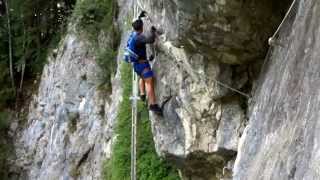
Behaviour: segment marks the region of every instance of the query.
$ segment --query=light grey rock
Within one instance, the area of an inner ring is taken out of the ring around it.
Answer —
[[[240,106],[238,102],[239,101],[233,100],[232,101],[227,104],[226,104],[221,107],[222,111],[221,113],[220,122],[217,132],[217,150],[222,147],[222,150],[231,150],[235,152],[237,151],[238,143],[239,138],[242,132],[243,121],[245,117],[244,118],[243,110]]]
[[[84,179],[82,180],[101,179],[102,167],[103,161],[110,157],[111,152],[113,125],[115,120],[118,105],[121,98],[120,75],[118,72],[113,81],[113,92],[109,93],[105,93],[98,89],[100,81],[98,75],[101,71],[95,61],[95,57],[89,48],[89,44],[75,33],[74,26],[70,25],[69,31],[57,50],[56,57],[49,57],[48,63],[44,68],[42,75],[38,93],[31,104],[26,128],[16,136],[16,143],[15,141],[17,159],[15,164],[23,170],[26,174],[21,175],[20,179],[40,180],[44,179],[59,180]],[[82,78],[85,74],[86,78]]]
[[[158,1],[136,0],[129,8],[122,5],[121,9],[125,9],[132,14],[138,15],[138,11],[145,10],[149,13],[150,18],[145,20],[145,30],[153,24],[164,32],[158,39],[155,46],[156,58],[153,64],[156,80],[156,92],[159,104],[163,105],[164,117],[162,118],[151,113],[151,119],[155,145],[158,154],[166,158],[177,165],[181,170],[183,179],[231,179],[231,171],[237,151],[238,144],[247,120],[246,115],[246,99],[237,93],[220,85],[221,83],[249,93],[252,82],[256,75],[255,69],[246,63],[255,63],[264,57],[266,50],[266,41],[281,18],[282,9],[273,9],[277,1],[227,1],[223,0],[211,1],[204,0],[196,1],[186,0],[166,1],[162,0]],[[125,24],[130,24],[127,19]],[[278,6],[286,5],[284,1],[283,4]]]
[[[260,1],[220,1],[200,0],[196,1],[188,0],[181,0],[169,1],[161,0],[157,1],[139,0],[135,4],[140,10],[145,9],[152,18],[152,23],[165,30],[165,41],[171,41],[177,47],[184,46],[189,52],[198,53],[224,63],[233,64],[240,64],[256,60],[264,55],[266,47],[265,40],[268,39],[274,28],[274,24],[278,23],[282,13],[278,8],[286,8],[286,1],[280,2],[264,0]]]
[[[164,118],[160,118],[151,113],[151,119],[156,149],[159,154],[174,162],[182,171],[182,176],[188,179],[205,179],[230,178],[230,173],[224,177],[222,170],[235,156],[239,139],[246,121],[245,114],[244,100],[236,93],[219,85],[217,81],[222,82],[227,85],[240,89],[247,85],[249,78],[246,65],[236,67],[228,64],[241,64],[249,61],[260,60],[265,50],[265,44],[259,40],[267,38],[267,34],[272,31],[274,21],[280,21],[276,18],[272,19],[278,12],[271,11],[272,2],[266,1],[255,4],[231,1],[192,1],[188,0],[168,1],[153,1],[139,0],[132,3],[129,7],[121,6],[121,10],[129,14],[137,14],[140,9],[149,12],[150,19],[145,21],[147,30],[152,23],[163,30],[164,34],[157,40],[156,47],[157,56],[153,64],[156,80],[156,92],[159,104],[164,104]],[[130,20],[125,20],[125,24],[130,25]],[[251,6],[257,5],[256,9],[252,10]],[[252,11],[257,14],[251,16]],[[265,30],[260,33],[261,27]],[[258,23],[253,27],[253,23]]]
[[[275,49],[262,79],[254,84],[261,62],[266,52],[266,42],[280,20],[287,4],[287,0],[280,3],[275,0],[248,1],[204,0],[195,1],[189,0],[159,1],[141,0],[118,0],[119,10],[118,24],[122,34],[118,57],[118,61],[122,59],[123,52],[133,18],[143,9],[149,12],[150,19],[145,21],[145,30],[153,24],[162,29],[163,35],[157,39],[155,46],[156,58],[153,63],[155,75],[156,93],[159,104],[163,105],[164,117],[162,118],[151,113],[150,118],[157,153],[179,168],[183,179],[195,180],[238,179],[318,179],[318,162],[309,160],[319,158],[317,143],[319,92],[317,88],[319,78],[317,56],[319,25],[319,3],[315,0],[299,2],[298,14],[291,28],[290,23],[286,23],[287,27],[283,32],[290,32],[290,36],[280,40],[289,46]],[[27,179],[42,179],[46,178],[67,180],[76,178],[87,180],[101,178],[101,167],[102,160],[111,156],[111,149],[114,138],[113,130],[118,105],[122,98],[119,77],[119,69],[113,82],[112,95],[103,93],[97,90],[99,70],[92,54],[83,39],[79,38],[74,32],[70,31],[43,71],[39,91],[30,106],[27,128],[17,135],[16,149],[18,158],[16,164],[21,167]],[[252,102],[252,108],[248,112],[247,99],[231,90],[220,85],[222,83],[250,94],[252,84],[259,89]],[[102,34],[99,43],[103,44],[109,38]],[[250,117],[249,124],[245,129],[248,113]],[[285,59],[292,59],[289,64]]]
[[[278,46],[274,47],[262,78],[255,95],[254,103],[252,104],[249,123],[241,139],[237,158],[234,169],[234,179],[239,180],[290,180],[313,180],[320,179],[319,146],[320,135],[319,131],[320,93],[319,89],[320,85],[319,71],[320,67],[319,57],[320,39],[320,23],[319,19],[320,11],[320,2],[316,0],[304,1],[306,0],[297,1],[293,14],[287,23],[281,28],[280,39],[280,43],[284,45],[283,47]]]

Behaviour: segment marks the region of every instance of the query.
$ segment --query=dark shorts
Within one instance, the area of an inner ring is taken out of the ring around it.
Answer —
[[[146,63],[135,63],[134,66],[134,70],[140,77],[144,79],[148,78],[153,77],[153,70],[152,72],[151,67],[149,63],[148,62]]]

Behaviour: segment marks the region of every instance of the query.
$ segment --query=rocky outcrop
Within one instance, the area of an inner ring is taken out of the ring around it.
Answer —
[[[280,22],[288,5],[289,1],[263,0],[231,1],[219,0],[212,1],[204,0],[195,1],[187,0],[160,0],[156,1],[142,0],[118,0],[119,12],[118,22],[122,35],[118,61],[122,58],[123,49],[129,33],[132,19],[142,10],[149,12],[150,18],[145,20],[147,30],[152,23],[165,33],[158,38],[153,51],[157,54],[153,64],[156,80],[156,92],[158,101],[164,108],[164,118],[150,114],[156,150],[158,154],[177,166],[183,179],[199,180],[234,179],[240,180],[271,179],[319,179],[319,164],[313,160],[319,157],[318,143],[319,90],[319,64],[317,60],[319,45],[319,2],[315,0],[300,0],[294,7],[294,13],[285,23],[277,37],[282,45],[272,48],[260,79],[256,79],[260,73],[260,68],[267,51],[267,40]],[[70,32],[66,36],[56,54],[50,57],[42,76],[39,91],[31,104],[26,129],[18,133],[16,143],[18,159],[15,163],[25,171],[24,177],[28,179],[43,179],[49,177],[53,179],[101,179],[102,160],[109,157],[113,136],[112,131],[120,98],[119,71],[113,81],[112,92],[107,93],[99,90],[99,68],[95,61],[95,57],[86,44],[70,27]],[[240,94],[232,89],[239,90],[245,94]]]
[[[100,69],[96,63],[94,54],[86,40],[79,37],[79,34],[75,32],[73,24],[70,29],[67,35],[61,43],[56,53],[48,58],[48,64],[44,68],[38,93],[34,98],[30,106],[27,125],[25,129],[17,135],[16,146],[16,153],[18,158],[16,164],[24,173],[19,178],[36,180],[37,179],[82,179],[86,180],[95,179],[101,179],[102,165],[103,161],[110,156],[111,148],[113,125],[116,116],[117,108],[121,95],[121,88],[119,84],[119,75],[117,74],[113,81],[113,91],[108,93],[99,90],[99,77]]]
[[[319,89],[320,85],[319,73],[320,23],[319,19],[320,11],[320,2],[316,0],[305,1],[301,0],[296,3],[293,12],[293,17],[281,28],[282,32],[279,36],[279,41],[283,45],[274,47],[264,73],[261,83],[256,93],[252,106],[249,123],[242,137],[234,170],[234,179],[239,180],[254,180],[259,179],[263,180],[276,179],[287,180],[291,179],[298,180],[304,179],[309,180],[315,180],[320,178],[320,164],[318,160],[320,155],[319,146],[319,127],[320,93]]]
[[[164,119],[151,114],[151,118],[156,148],[159,154],[173,162],[181,169],[183,177],[187,179],[207,179],[230,178],[239,140],[246,123],[247,98],[225,87],[229,86],[250,94],[252,82],[257,75],[255,64],[261,62],[267,50],[266,41],[281,20],[281,14],[286,4],[285,2],[279,3],[275,1],[226,1],[222,0],[212,1],[190,1],[186,0],[170,1],[155,1],[139,0],[133,4],[135,9],[148,11],[150,18],[145,22],[149,25],[154,24],[163,29],[164,33],[159,39],[156,45],[156,58],[153,66],[156,76],[156,91],[159,103],[163,101]]]

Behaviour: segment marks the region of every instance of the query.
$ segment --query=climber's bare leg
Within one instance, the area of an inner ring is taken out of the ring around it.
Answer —
[[[149,78],[144,79],[145,85],[146,85],[146,89],[148,97],[149,104],[151,105],[156,104],[156,99],[155,95],[154,88],[153,78],[151,77]]]
[[[139,83],[140,95],[145,95],[145,82],[141,77],[139,80]]]

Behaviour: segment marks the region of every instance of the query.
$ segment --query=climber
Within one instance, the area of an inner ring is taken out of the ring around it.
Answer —
[[[157,29],[153,26],[151,27],[149,35],[143,32],[143,23],[142,18],[145,17],[146,12],[144,10],[139,16],[139,18],[132,23],[133,31],[130,36],[127,45],[125,56],[125,60],[132,63],[134,70],[138,75],[140,77],[139,81],[140,99],[145,101],[146,97],[146,90],[148,97],[149,105],[149,109],[158,115],[162,115],[162,111],[158,104],[156,103],[156,99],[154,89],[154,81],[153,77],[154,75],[149,62],[153,60],[154,56],[152,55],[147,59],[146,44],[153,44],[157,35]]]

